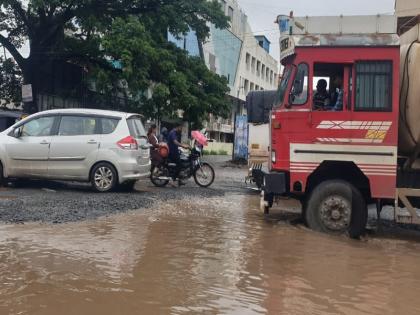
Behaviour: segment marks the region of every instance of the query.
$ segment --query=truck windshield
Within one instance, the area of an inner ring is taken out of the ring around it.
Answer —
[[[290,78],[291,78],[292,71],[292,67],[290,65],[285,68],[281,82],[279,86],[278,93],[277,106],[281,106],[283,103],[286,92]]]

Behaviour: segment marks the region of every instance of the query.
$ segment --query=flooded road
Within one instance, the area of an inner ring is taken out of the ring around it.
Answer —
[[[299,225],[294,226],[277,219],[276,214],[267,221],[258,211],[258,196],[236,192],[223,197],[193,198],[158,204],[154,207],[90,221],[55,225],[46,224],[0,225],[0,314],[211,314],[420,314],[419,288],[420,284],[420,241],[401,238],[369,237],[367,241],[354,241],[339,237],[331,237],[314,233]]]

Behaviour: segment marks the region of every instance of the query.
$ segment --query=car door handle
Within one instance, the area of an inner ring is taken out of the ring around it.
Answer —
[[[90,140],[89,139],[88,144],[97,144],[98,142],[94,140]]]
[[[40,142],[40,144],[45,145],[49,145],[50,143],[48,141],[44,140],[45,141]]]

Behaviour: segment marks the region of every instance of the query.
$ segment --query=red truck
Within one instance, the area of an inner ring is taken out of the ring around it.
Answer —
[[[267,214],[277,199],[294,197],[302,202],[304,220],[309,227],[317,231],[358,237],[364,233],[367,220],[367,204],[375,203],[379,214],[384,205],[396,206],[395,218],[406,223],[420,223],[411,197],[420,197],[420,168],[415,168],[420,149],[420,127],[413,125],[420,120],[420,97],[412,97],[413,93],[419,93],[420,84],[419,67],[416,72],[412,67],[419,66],[420,50],[418,26],[416,35],[410,37],[409,47],[400,44],[400,38],[397,34],[397,20],[395,16],[307,17],[300,18],[291,16],[279,16],[277,21],[280,27],[281,62],[284,70],[270,120],[271,154],[269,172],[264,175],[262,190],[261,208]],[[411,74],[412,81],[406,89]],[[410,100],[418,104],[410,104]]]

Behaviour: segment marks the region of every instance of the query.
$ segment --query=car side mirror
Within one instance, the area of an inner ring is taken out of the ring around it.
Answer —
[[[19,138],[22,136],[22,129],[23,128],[19,127],[14,129],[12,135],[14,136],[12,137]]]

